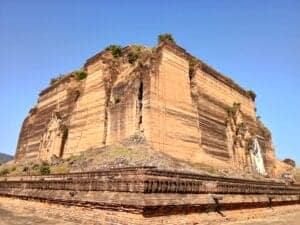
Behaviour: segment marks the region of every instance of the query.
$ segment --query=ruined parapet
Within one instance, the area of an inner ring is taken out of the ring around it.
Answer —
[[[263,162],[266,171],[269,175],[273,174],[275,157],[270,133],[256,117],[255,106],[255,93],[246,90],[202,61],[197,59],[173,42],[163,40],[156,48],[150,48],[134,45],[123,48],[116,46],[111,46],[87,60],[83,69],[87,76],[82,79],[77,79],[74,73],[64,76],[41,92],[37,105],[31,110],[22,127],[16,153],[16,161],[37,159],[48,160],[54,155],[65,158],[93,148],[99,148],[122,140],[134,134],[143,135],[151,147],[172,157],[192,163],[208,163],[215,168],[235,168],[242,172],[256,172],[253,162],[253,141],[256,140],[261,150],[260,158]]]

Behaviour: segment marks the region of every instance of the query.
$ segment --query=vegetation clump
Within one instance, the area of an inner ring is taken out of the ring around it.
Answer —
[[[111,45],[107,47],[106,50],[106,51],[110,51],[114,58],[118,58],[122,56],[122,47],[119,45]]]
[[[50,85],[52,85],[61,80],[64,76],[60,74],[61,75],[56,76],[58,77],[51,78],[50,83]]]
[[[130,51],[127,56],[128,60],[129,63],[132,64],[138,59],[141,53],[141,48],[142,50],[141,46],[135,45],[133,46],[132,46]]]
[[[130,52],[128,55],[128,61],[131,65],[132,64],[138,59],[139,55],[139,53],[135,52]]]
[[[50,169],[49,165],[42,165],[39,170],[41,176],[42,175],[49,175],[50,173]]]
[[[74,75],[77,80],[82,80],[86,78],[87,76],[86,70],[85,72],[83,69],[81,69],[76,71],[75,70]]]
[[[0,176],[5,176],[9,174],[11,172],[6,168],[1,170],[0,171]]]
[[[196,58],[192,57],[191,59],[190,57],[189,64],[189,75],[190,79],[191,79],[195,69],[196,64],[197,66],[198,60]]]
[[[249,97],[254,101],[255,101],[256,97],[256,93],[255,92],[251,90],[247,90],[246,92]]]
[[[160,44],[161,42],[168,41],[173,43],[176,44],[175,40],[172,35],[173,34],[167,33],[163,33],[165,34],[160,34],[158,37],[158,43]]]

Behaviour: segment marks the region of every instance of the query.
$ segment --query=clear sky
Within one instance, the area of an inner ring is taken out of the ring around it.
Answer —
[[[0,137],[0,152],[14,154],[21,125],[30,108],[36,103],[39,92],[48,85],[50,78],[81,67],[87,58],[111,44],[119,44],[123,45],[137,43],[152,46],[156,45],[158,34],[167,32],[172,33],[179,45],[233,79],[245,88],[254,90],[257,94],[257,106],[259,115],[272,132],[278,158],[283,159],[287,157],[294,158],[300,166],[300,5],[300,1],[253,1],[210,1],[190,0],[112,1],[40,0],[32,1],[0,0]]]

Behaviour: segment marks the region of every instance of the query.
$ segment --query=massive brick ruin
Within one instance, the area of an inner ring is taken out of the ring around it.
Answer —
[[[232,166],[238,170],[272,175],[274,171],[275,156],[270,132],[256,117],[255,103],[255,93],[246,90],[205,63],[197,59],[172,42],[164,41],[154,48],[148,48],[140,46],[128,46],[122,49],[121,55],[116,57],[109,50],[105,50],[88,59],[84,65],[83,70],[88,74],[84,80],[78,80],[73,73],[67,74],[41,92],[37,103],[30,111],[24,122],[21,130],[16,153],[16,160],[21,161],[37,159],[48,160],[54,155],[65,158],[93,148],[97,148],[117,142],[136,134],[143,135],[151,147],[175,158],[193,163],[204,162],[210,162],[214,165],[223,167]],[[129,55],[137,52],[136,59],[130,60]]]

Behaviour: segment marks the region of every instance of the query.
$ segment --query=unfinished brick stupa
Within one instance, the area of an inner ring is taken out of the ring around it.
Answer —
[[[112,46],[88,59],[81,70],[73,72],[53,80],[52,84],[41,92],[37,103],[30,111],[22,126],[17,147],[16,156],[16,161],[22,161],[35,159],[48,160],[54,155],[65,158],[90,149],[112,144],[135,134],[143,135],[151,147],[155,149],[180,160],[196,163],[205,161],[223,165],[232,165],[241,171],[256,172],[263,174],[272,174],[275,160],[270,131],[257,119],[255,108],[255,96],[254,92],[246,90],[205,63],[197,59],[171,41],[163,41],[155,48],[132,45],[122,48]]]

